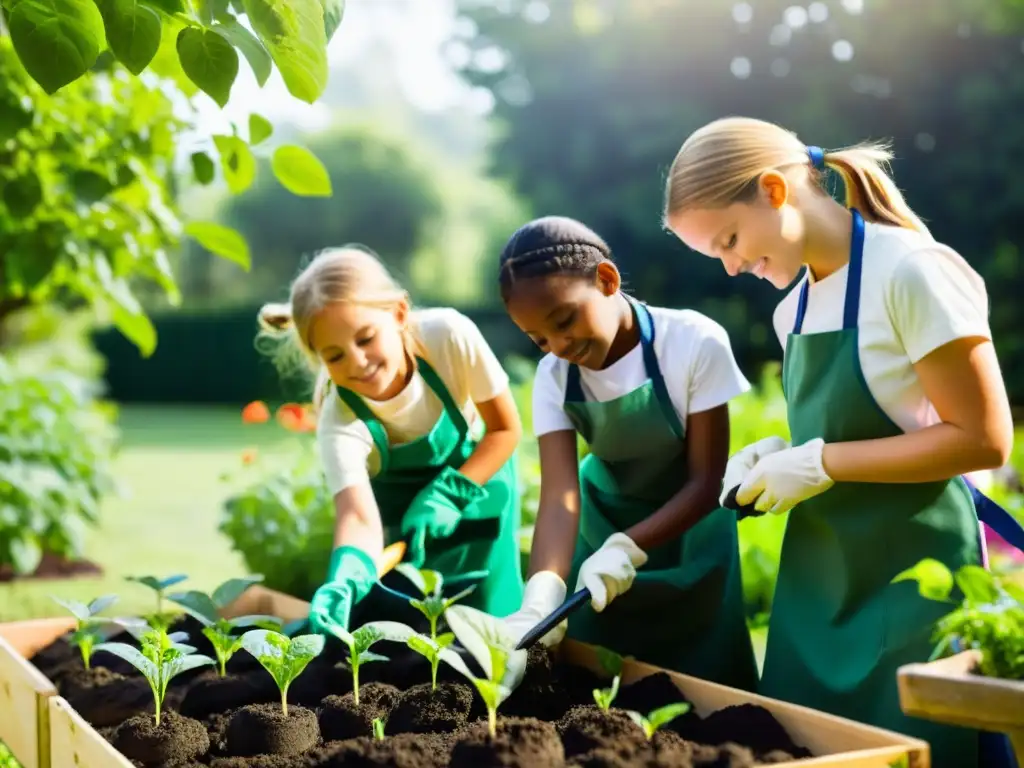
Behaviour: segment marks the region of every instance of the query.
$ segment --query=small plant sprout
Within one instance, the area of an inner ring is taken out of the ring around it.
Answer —
[[[372,722],[373,734],[376,741],[384,741],[385,727],[384,721],[380,718],[375,718]]]
[[[394,568],[415,585],[422,595],[422,599],[410,599],[410,604],[422,613],[429,621],[431,630],[430,637],[435,643],[438,641],[437,628],[438,621],[444,614],[446,610],[471,593],[475,590],[476,584],[468,587],[452,597],[447,598],[443,596],[442,591],[444,585],[443,576],[440,572],[427,569],[418,569],[407,563],[401,563]]]
[[[349,648],[348,663],[352,673],[353,683],[353,703],[359,707],[359,668],[361,664],[377,661],[389,661],[388,657],[369,652],[369,648],[378,641],[385,640],[394,642],[405,643],[416,634],[413,629],[401,623],[389,621],[368,622],[351,633],[335,626],[330,631]]]
[[[488,709],[488,724],[490,735],[495,738],[497,725],[497,710],[521,682],[526,671],[527,651],[514,649],[518,639],[511,635],[501,620],[482,611],[466,606],[455,605],[445,611],[445,619],[461,645],[470,653],[484,673],[484,677],[477,677],[468,667],[459,654],[451,648],[443,648],[440,652],[441,658],[473,683]]]
[[[454,633],[448,632],[441,635],[435,640],[426,635],[417,634],[408,638],[406,642],[411,649],[424,656],[429,662],[431,666],[431,674],[432,690],[436,690],[437,684],[437,672],[441,656],[441,651],[453,642],[455,638]]]
[[[196,590],[169,595],[168,598],[179,604],[191,616],[203,625],[202,633],[213,645],[218,664],[219,675],[223,678],[226,674],[226,663],[242,646],[240,637],[231,633],[238,628],[257,627],[276,631],[282,628],[282,621],[276,617],[263,615],[248,615],[227,619],[220,616],[221,611],[228,605],[236,600],[247,588],[261,579],[251,577],[243,579],[232,579],[222,584],[210,595]]]
[[[147,621],[152,625],[168,626],[170,622],[170,617],[164,614],[163,605],[166,590],[188,579],[186,574],[177,574],[162,578],[150,575],[125,577],[125,581],[141,584],[153,590],[156,596],[156,610],[154,614],[146,617]]]
[[[607,712],[618,693],[621,679],[621,674],[623,663],[623,657],[609,649],[598,647],[597,652],[600,663],[605,672],[612,677],[611,687],[604,689],[594,689],[593,694],[596,705],[603,711]]]
[[[98,644],[95,649],[111,653],[129,662],[139,670],[149,683],[155,701],[155,724],[159,727],[162,707],[169,681],[178,674],[203,666],[215,664],[214,660],[204,655],[196,654],[194,647],[176,641],[161,628],[156,628],[142,633],[140,639],[140,649],[125,643],[114,642]]]
[[[72,600],[65,600],[50,596],[54,601],[72,613],[77,622],[75,631],[69,636],[69,642],[79,648],[85,669],[91,669],[91,658],[97,642],[103,639],[102,627],[106,624],[114,623],[115,619],[96,615],[112,605],[118,600],[116,595],[104,595],[96,598],[87,604]]]
[[[689,711],[690,703],[681,702],[668,705],[654,710],[645,716],[635,711],[626,711],[629,716],[643,731],[648,741],[652,739],[654,734],[657,730],[671,721]]]
[[[257,629],[246,632],[241,638],[241,646],[258,660],[261,665],[269,672],[280,690],[282,710],[285,716],[288,716],[287,695],[289,686],[301,673],[312,659],[321,653],[325,644],[325,639],[322,635],[314,634],[301,635],[291,638],[273,630]]]

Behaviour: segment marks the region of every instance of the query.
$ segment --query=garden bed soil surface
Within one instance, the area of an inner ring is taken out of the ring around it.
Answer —
[[[497,739],[488,735],[486,710],[476,690],[446,663],[439,666],[437,690],[432,691],[427,660],[402,645],[380,641],[372,650],[392,660],[361,665],[359,705],[353,703],[351,674],[342,661],[348,650],[333,638],[290,687],[286,717],[274,679],[246,651],[239,651],[228,661],[226,678],[219,678],[215,667],[199,668],[171,680],[159,726],[154,725],[152,696],[147,683],[128,663],[105,652],[94,653],[90,670],[85,670],[78,651],[62,638],[38,652],[30,661],[52,680],[71,706],[135,765],[150,768],[448,768],[743,768],[810,757],[809,751],[794,743],[768,710],[752,705],[733,706],[700,717],[692,710],[660,729],[649,742],[624,710],[647,712],[685,699],[666,673],[659,673],[623,686],[609,713],[595,708],[592,691],[610,684],[585,668],[563,663],[538,647],[530,650],[528,669],[521,685],[499,709]],[[199,653],[214,655],[197,622],[184,617],[171,630],[186,632]],[[384,741],[373,739],[373,719],[385,721]],[[127,632],[113,640],[133,643]]]
[[[94,577],[103,575],[103,569],[95,563],[83,559],[71,560],[52,553],[44,553],[38,565],[33,572],[23,575],[17,575],[11,565],[6,563],[0,565],[0,583],[34,581],[59,579],[63,580],[86,577]]]

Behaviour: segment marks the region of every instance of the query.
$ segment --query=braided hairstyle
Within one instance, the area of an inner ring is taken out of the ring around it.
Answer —
[[[512,235],[500,255],[499,283],[503,301],[508,301],[516,281],[526,279],[556,275],[577,275],[581,277],[595,276],[599,264],[606,261],[612,261],[611,250],[605,241],[590,228],[578,221],[567,217],[548,216],[533,220],[522,226]]]

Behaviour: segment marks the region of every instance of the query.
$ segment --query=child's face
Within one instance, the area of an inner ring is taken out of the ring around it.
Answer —
[[[602,367],[620,326],[620,315],[614,301],[620,285],[619,273],[610,262],[602,262],[595,277],[581,277],[577,275],[555,275],[523,279],[515,284],[506,303],[507,312],[516,325],[543,350],[575,364],[596,370]]]
[[[409,309],[403,304],[393,309],[383,309],[350,303],[330,304],[314,317],[310,327],[309,338],[314,349],[324,363],[333,382],[369,399],[386,400],[396,396],[404,387],[408,365],[401,332]]]
[[[733,204],[727,207],[689,210],[670,217],[667,223],[675,235],[690,248],[709,257],[719,259],[730,276],[747,273],[769,281],[778,289],[785,289],[798,274],[803,262],[803,232],[802,217],[789,201],[790,188],[782,174],[775,174],[763,180],[755,200]]]

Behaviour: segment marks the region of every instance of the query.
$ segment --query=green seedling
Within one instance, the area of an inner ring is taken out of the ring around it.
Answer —
[[[241,646],[258,660],[261,665],[270,673],[280,690],[283,715],[288,716],[287,699],[287,692],[290,685],[301,673],[312,659],[321,653],[325,644],[325,637],[317,634],[308,634],[290,638],[276,631],[261,629],[247,631],[241,638]]]
[[[377,741],[384,741],[384,729],[385,725],[382,719],[376,717],[372,722],[373,733],[374,737]]]
[[[81,654],[85,669],[91,669],[91,658],[97,643],[103,639],[103,625],[121,622],[109,617],[101,617],[97,615],[115,603],[118,599],[116,595],[105,595],[96,598],[87,604],[72,600],[65,600],[51,596],[54,601],[72,613],[76,620],[76,629],[68,638],[70,643],[78,648]]]
[[[359,706],[359,668],[361,664],[377,661],[389,661],[388,657],[370,652],[369,648],[378,641],[385,640],[394,642],[405,643],[416,634],[413,629],[401,623],[389,621],[369,622],[350,633],[339,627],[333,627],[329,630],[349,648],[348,662],[353,678],[353,704]]]
[[[690,703],[681,702],[665,706],[652,711],[646,717],[638,712],[630,710],[627,714],[643,731],[647,740],[651,740],[657,730],[671,721],[689,711]]]
[[[517,638],[511,635],[501,620],[482,611],[466,606],[455,605],[445,611],[445,619],[459,642],[473,657],[484,673],[484,678],[477,677],[453,649],[445,648],[440,651],[441,658],[473,683],[488,709],[488,724],[490,735],[496,737],[497,710],[521,682],[526,671],[527,650],[515,650]]]
[[[594,689],[593,694],[596,705],[603,711],[607,712],[618,693],[621,679],[621,674],[623,663],[623,657],[611,650],[599,647],[597,653],[600,664],[606,673],[612,677],[612,683],[610,687],[605,689]]]
[[[164,598],[167,589],[188,579],[186,574],[178,574],[162,578],[149,575],[141,576],[127,576],[124,580],[143,585],[153,590],[156,596],[156,612],[146,617],[149,624],[154,625],[170,626],[171,614],[164,614],[163,605]]]
[[[276,617],[264,615],[247,615],[229,619],[221,617],[221,612],[253,584],[260,581],[263,577],[249,577],[241,579],[231,579],[220,585],[211,595],[196,590],[168,595],[168,599],[177,603],[191,616],[203,625],[202,633],[213,645],[221,677],[226,676],[226,663],[242,646],[240,637],[231,633],[240,628],[256,627],[276,631],[282,629],[282,621]]]
[[[429,662],[431,666],[431,672],[432,690],[436,690],[437,684],[437,672],[441,656],[441,651],[453,642],[455,638],[454,633],[448,632],[441,635],[435,640],[428,636],[419,634],[409,637],[406,642],[410,648],[424,656]]]
[[[444,614],[446,610],[471,593],[476,589],[476,584],[468,587],[452,597],[447,598],[443,596],[442,592],[444,584],[443,575],[439,572],[428,569],[418,569],[407,563],[401,563],[394,568],[415,585],[422,595],[422,599],[410,599],[410,604],[422,613],[429,621],[431,630],[430,637],[435,643],[438,641],[437,628],[438,621]]]
[[[142,632],[140,640],[140,649],[125,643],[114,642],[98,644],[95,649],[111,653],[129,662],[141,672],[148,682],[154,697],[155,707],[155,725],[160,726],[161,712],[169,681],[178,674],[203,666],[215,663],[214,659],[196,653],[194,647],[176,641],[161,628]]]

